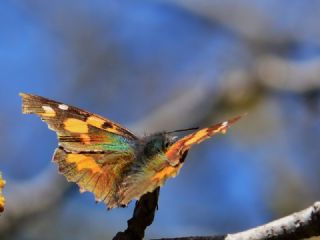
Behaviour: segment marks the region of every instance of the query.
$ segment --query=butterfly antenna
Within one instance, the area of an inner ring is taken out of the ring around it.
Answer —
[[[198,127],[192,127],[194,128],[181,129],[168,132],[169,134],[172,133],[181,132],[185,131],[196,130],[200,128]]]

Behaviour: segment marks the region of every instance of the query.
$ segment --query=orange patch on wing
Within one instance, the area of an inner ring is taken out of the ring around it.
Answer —
[[[87,134],[80,134],[80,137],[83,143],[86,144],[90,144],[91,140],[90,142],[90,136]]]
[[[226,134],[228,127],[228,122],[225,122],[220,125],[222,126],[220,126],[216,129],[213,130],[213,133],[216,133],[221,132],[222,134]]]
[[[41,113],[41,116],[46,117],[55,117],[56,115],[56,113],[52,107],[48,106],[42,106],[42,108],[44,111],[44,113]]]
[[[92,171],[93,174],[102,172],[102,170],[92,157],[89,157],[82,154],[68,154],[66,160],[67,162],[71,163],[75,163],[78,171],[80,171],[84,169],[88,169]]]
[[[102,128],[102,126],[105,122],[106,121],[102,119],[95,116],[92,116],[88,117],[88,118],[86,122],[89,124],[98,128]],[[122,133],[121,131],[117,129],[115,125],[111,126],[113,127],[106,128],[107,131],[112,133],[119,134],[121,135]]]
[[[69,131],[73,133],[88,133],[88,124],[85,122],[84,121],[73,118],[69,118],[64,121],[64,128],[68,131]]]
[[[170,166],[168,166],[164,168],[160,171],[155,174],[152,179],[153,180],[161,181],[163,179],[170,177],[175,177],[177,175],[178,171],[179,168]]]
[[[101,128],[102,126],[105,122],[106,121],[102,119],[95,116],[91,116],[85,121],[89,124],[98,128]]]
[[[228,122],[224,122],[217,127],[213,129],[211,128],[205,128],[201,130],[200,130],[193,135],[192,135],[190,139],[185,142],[185,145],[191,145],[195,143],[197,143],[213,135],[213,134],[221,132],[223,134],[225,134],[227,131],[228,126]]]
[[[185,144],[187,145],[191,145],[195,143],[196,143],[203,138],[208,136],[208,128],[204,128],[206,129],[203,129],[195,133]]]

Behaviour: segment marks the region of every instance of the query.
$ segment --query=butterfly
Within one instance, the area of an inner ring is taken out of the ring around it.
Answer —
[[[171,132],[161,132],[140,138],[124,127],[106,118],[66,104],[31,94],[21,93],[22,101],[22,111],[26,114],[35,114],[48,124],[49,128],[57,133],[59,144],[54,153],[53,160],[58,166],[60,172],[70,181],[78,184],[81,192],[88,191],[93,193],[97,201],[102,201],[107,205],[108,209],[127,205],[132,199],[138,199],[147,192],[151,192],[158,187],[163,185],[167,179],[177,175],[183,164],[189,149],[194,145],[200,143],[218,133],[225,133],[229,126],[239,120],[241,116],[199,130],[179,139]]]

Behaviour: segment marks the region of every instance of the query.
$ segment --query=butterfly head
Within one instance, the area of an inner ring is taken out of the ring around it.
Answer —
[[[163,132],[161,133],[157,133],[147,137],[145,146],[144,147],[144,154],[148,157],[150,157],[159,153],[166,152],[167,149],[176,141],[177,137],[167,133]]]
[[[167,152],[167,151],[171,145],[172,145],[178,140],[178,136],[174,135],[177,133],[198,129],[198,127],[194,127],[194,128],[181,129],[168,132],[164,132],[156,133],[146,138],[146,143],[144,147],[144,151],[143,151],[145,156],[150,157],[155,155],[159,153]]]

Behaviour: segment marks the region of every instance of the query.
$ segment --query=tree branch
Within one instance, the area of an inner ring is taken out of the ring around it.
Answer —
[[[200,237],[192,237],[170,238],[164,238],[161,240],[249,240],[298,240],[311,237],[320,235],[320,202],[315,202],[313,205],[301,211],[271,222],[261,226],[241,232],[233,234],[229,234],[224,236]]]
[[[294,92],[299,92],[308,91],[320,88],[319,76],[320,72],[320,58],[313,58],[302,61],[298,61],[287,58],[274,55],[267,54],[258,58],[256,61],[256,65],[255,70],[259,78],[261,84],[269,88],[276,90],[284,90]]]
[[[158,201],[160,189],[160,186],[152,192],[147,193],[141,197],[141,198],[136,204],[132,218],[128,220],[128,228],[123,232],[118,232],[116,236],[112,240],[122,240],[139,239],[143,239],[145,230],[148,226],[152,224],[156,210],[158,205]]]

